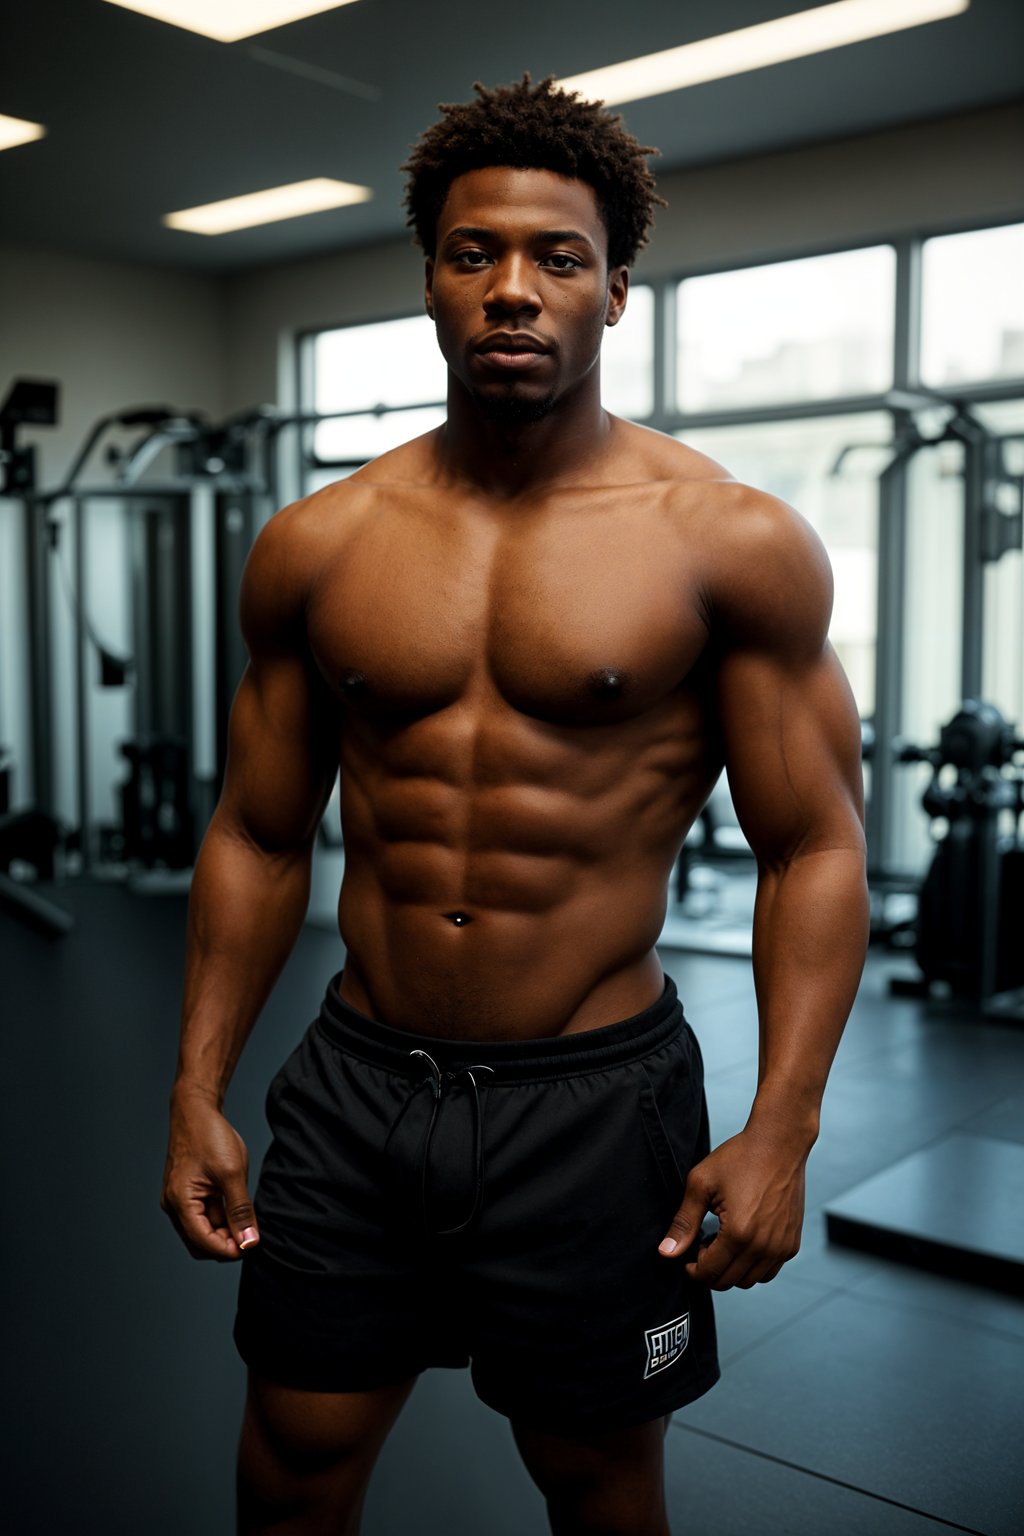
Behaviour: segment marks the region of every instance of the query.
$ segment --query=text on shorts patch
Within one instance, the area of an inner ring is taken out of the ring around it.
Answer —
[[[687,1347],[689,1335],[689,1313],[687,1312],[673,1320],[645,1331],[647,1358],[644,1380],[667,1367],[680,1357]]]

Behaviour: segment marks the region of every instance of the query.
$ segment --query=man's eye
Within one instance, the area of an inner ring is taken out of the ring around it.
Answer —
[[[465,264],[472,266],[479,266],[485,264],[488,259],[486,252],[478,250],[466,250],[458,253],[457,260]]]
[[[581,266],[580,260],[566,253],[554,253],[545,259],[546,264],[554,266],[555,270],[564,271],[572,270]]]

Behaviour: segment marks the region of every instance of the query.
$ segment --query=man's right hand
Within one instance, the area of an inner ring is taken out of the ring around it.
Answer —
[[[257,1223],[248,1190],[248,1153],[242,1139],[208,1096],[176,1086],[172,1096],[170,1133],[161,1204],[194,1259],[237,1260],[243,1251],[259,1241]]]

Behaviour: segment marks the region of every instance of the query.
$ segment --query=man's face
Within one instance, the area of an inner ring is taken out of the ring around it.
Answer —
[[[549,171],[490,167],[465,173],[453,182],[438,220],[436,257],[427,262],[427,310],[436,323],[438,342],[450,370],[490,418],[507,422],[538,421],[590,374],[598,358],[605,325],[617,324],[627,299],[628,269],[607,269],[607,233],[591,186]]]

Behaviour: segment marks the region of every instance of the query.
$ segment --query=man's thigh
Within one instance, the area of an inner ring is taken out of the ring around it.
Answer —
[[[369,1391],[342,1393],[307,1391],[280,1385],[250,1370],[238,1458],[238,1536],[253,1536],[269,1530],[312,1536],[329,1531],[338,1536],[356,1528],[368,1482],[381,1447],[414,1385],[415,1377]]]
[[[512,1421],[513,1434],[528,1471],[547,1501],[553,1531],[558,1536],[592,1531],[627,1536],[665,1536],[668,1530],[664,1496],[664,1441],[671,1413],[626,1429],[565,1436],[537,1430],[517,1420]]]

